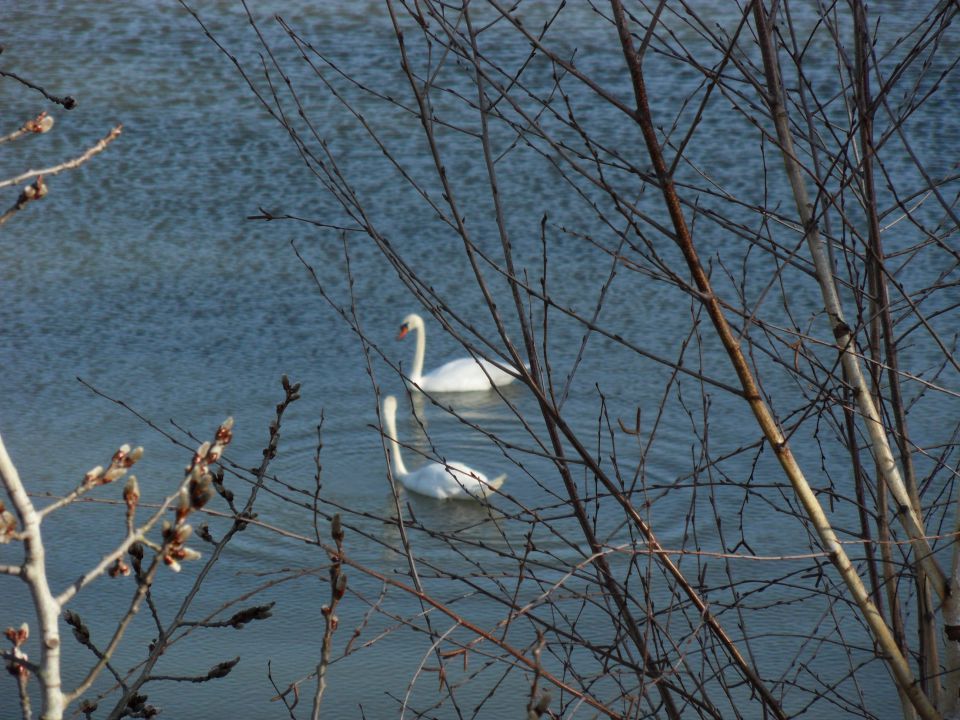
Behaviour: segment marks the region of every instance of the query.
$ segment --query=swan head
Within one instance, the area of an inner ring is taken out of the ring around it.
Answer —
[[[391,395],[386,395],[383,400],[383,412],[386,417],[394,417],[397,409],[397,401],[395,396]]]
[[[411,313],[404,318],[401,324],[397,337],[397,339],[402,339],[412,330],[423,329],[423,321],[421,317],[415,313]]]

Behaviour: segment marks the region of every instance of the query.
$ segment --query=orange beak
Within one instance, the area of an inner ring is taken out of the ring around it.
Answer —
[[[397,336],[397,340],[402,339],[409,333],[409,327],[405,322],[400,328],[399,332]]]

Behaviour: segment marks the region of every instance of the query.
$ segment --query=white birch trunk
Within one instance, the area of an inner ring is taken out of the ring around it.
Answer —
[[[40,517],[28,496],[17,471],[0,437],[0,479],[19,518],[22,529],[20,535],[23,541],[25,557],[21,570],[21,577],[28,585],[34,605],[40,632],[41,655],[38,676],[42,693],[41,720],[59,720],[63,717],[64,703],[61,682],[59,620],[60,608],[50,589],[45,570],[45,552],[40,529]]]

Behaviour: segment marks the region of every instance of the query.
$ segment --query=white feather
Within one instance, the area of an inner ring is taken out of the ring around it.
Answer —
[[[416,314],[410,314],[404,318],[399,335],[400,339],[410,332],[416,332],[414,357],[408,377],[413,388],[428,392],[469,392],[490,390],[492,386],[503,386],[513,382],[517,376],[484,359],[462,358],[450,361],[427,373],[423,373],[425,349],[425,328],[422,318]]]
[[[403,486],[411,492],[439,499],[484,499],[501,487],[506,477],[505,473],[491,480],[482,473],[462,463],[456,462],[440,463],[432,461],[412,471],[408,471],[403,461],[396,433],[396,414],[397,402],[395,396],[385,396],[383,403],[383,420],[390,445],[394,474]]]

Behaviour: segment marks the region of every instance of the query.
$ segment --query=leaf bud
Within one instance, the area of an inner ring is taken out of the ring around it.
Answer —
[[[85,486],[93,484],[100,476],[103,472],[103,467],[98,465],[87,472],[84,477],[83,484]]]
[[[344,596],[347,585],[347,577],[345,573],[341,572],[338,576],[335,582],[333,595],[336,600],[340,600]]]
[[[127,506],[128,510],[132,511],[137,506],[140,496],[140,494],[137,479],[135,475],[131,475],[128,480],[124,488],[123,494],[123,498]]]
[[[535,706],[535,710],[539,715],[543,715],[547,710],[549,706],[551,700],[551,696],[549,692],[544,692]]]
[[[131,451],[127,453],[124,459],[124,465],[129,468],[141,459],[144,451],[142,446],[138,446]]]
[[[178,525],[173,537],[173,543],[177,544],[181,544],[185,543],[192,533],[193,530],[191,525],[187,524]]]
[[[131,571],[130,567],[120,558],[117,558],[113,565],[112,565],[108,571],[109,576],[112,578],[129,575]]]

